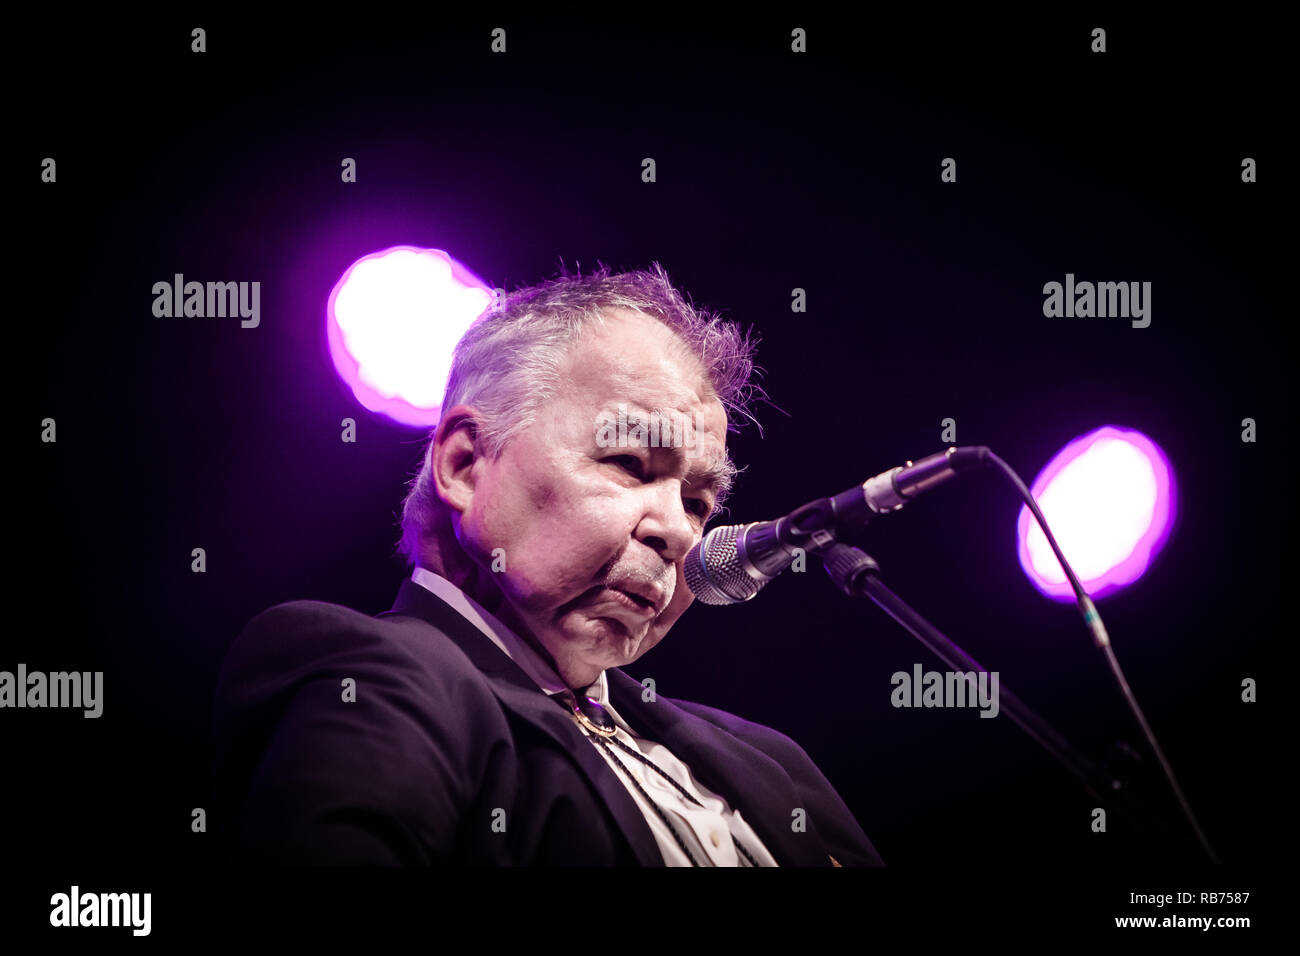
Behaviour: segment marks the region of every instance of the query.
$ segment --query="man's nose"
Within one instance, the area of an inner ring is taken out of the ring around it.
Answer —
[[[696,539],[696,529],[692,524],[681,499],[680,482],[664,482],[646,490],[649,496],[646,509],[636,530],[637,539],[656,550],[666,561],[677,562],[686,556]]]

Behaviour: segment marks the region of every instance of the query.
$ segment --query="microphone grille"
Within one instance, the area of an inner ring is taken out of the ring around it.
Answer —
[[[756,581],[742,566],[736,542],[745,527],[732,525],[715,528],[690,550],[684,562],[684,579],[697,600],[710,605],[725,605],[741,603],[753,597],[765,582]]]

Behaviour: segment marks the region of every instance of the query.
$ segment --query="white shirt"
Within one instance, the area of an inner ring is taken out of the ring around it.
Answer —
[[[636,735],[610,704],[605,671],[584,692],[603,706],[618,728],[614,738],[645,756],[687,790],[702,806],[694,805],[656,772],[617,746],[605,746],[574,720],[611,765],[646,819],[668,866],[692,866],[692,862],[638,788],[628,781],[629,772],[667,817],[700,866],[748,866],[752,864],[735,848],[737,839],[761,867],[779,865],[738,811],[732,808],[725,799],[704,787],[684,764],[664,746]],[[415,568],[412,579],[459,612],[513,660],[549,696],[569,690],[553,667],[527,642],[450,581],[426,568]]]

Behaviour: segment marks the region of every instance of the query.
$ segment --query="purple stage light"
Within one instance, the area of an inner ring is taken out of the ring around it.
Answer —
[[[428,426],[437,423],[454,347],[465,331],[493,302],[492,290],[457,261],[441,250],[398,245],[363,257],[346,270],[331,292],[327,307],[327,333],[330,352],[336,368],[363,406],[405,425]]]
[[[1175,483],[1169,461],[1157,445],[1137,431],[1106,425],[1071,442],[1044,468],[1030,487],[1062,551],[1088,594],[1095,599],[1136,582],[1167,540],[1175,512]],[[1018,553],[1022,568],[1038,590],[1057,600],[1074,601],[1073,591],[1043,532],[1027,507],[1022,506],[1017,523]]]

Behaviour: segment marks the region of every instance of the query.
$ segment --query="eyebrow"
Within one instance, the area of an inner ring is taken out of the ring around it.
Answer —
[[[719,509],[730,493],[738,470],[729,457],[724,456],[698,469],[696,473],[704,479],[704,487],[712,489],[714,493],[713,510]],[[697,487],[694,481],[686,482],[693,488]]]
[[[716,512],[730,494],[739,470],[725,450],[721,457],[715,457],[707,463],[698,466],[688,473],[686,484],[693,489],[702,488],[713,491],[714,501],[711,511]],[[648,435],[654,433],[650,422],[637,411],[627,410],[626,421],[629,428],[638,426]],[[643,443],[629,443],[634,447],[641,447],[653,451],[660,450],[669,452],[679,459],[686,457],[684,449],[676,445],[651,445],[648,439]],[[661,423],[666,419],[674,423],[680,415],[657,409],[651,412],[652,419],[657,415]],[[606,416],[604,420],[613,420]]]

